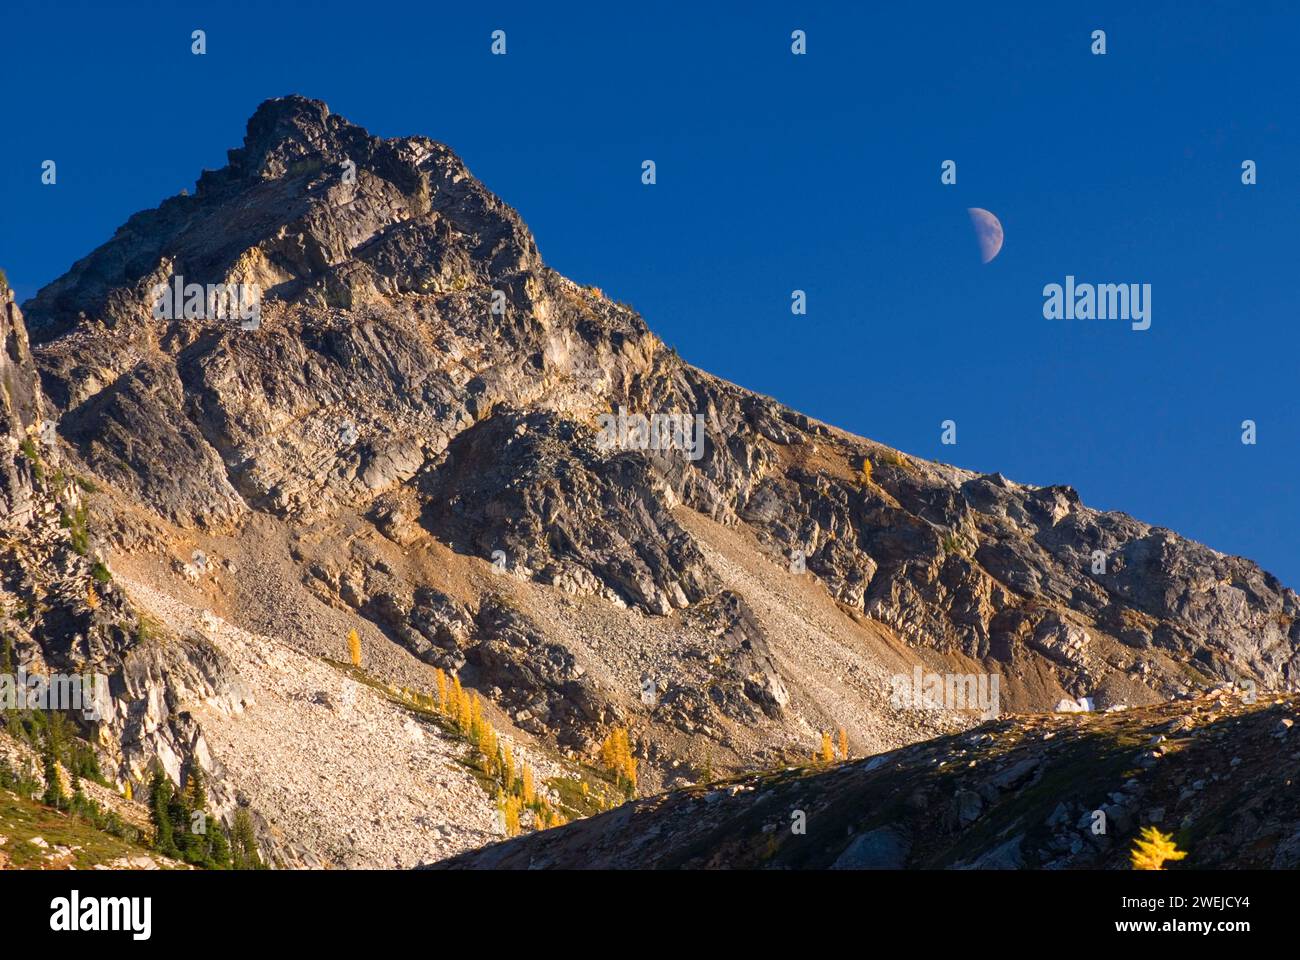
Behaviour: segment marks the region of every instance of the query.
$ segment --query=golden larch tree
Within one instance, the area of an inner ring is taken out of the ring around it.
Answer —
[[[354,667],[361,668],[362,654],[361,640],[356,629],[352,628],[347,636],[347,642],[351,661]]]
[[[516,836],[520,831],[520,805],[519,798],[502,793],[498,793],[498,799],[497,804],[502,816],[502,824],[505,832],[508,837]]]
[[[1132,865],[1135,870],[1164,870],[1164,862],[1182,860],[1187,856],[1187,852],[1178,849],[1171,835],[1162,832],[1154,826],[1148,826],[1141,831],[1131,853]]]
[[[537,801],[537,796],[535,791],[534,776],[531,767],[525,763],[522,769],[522,797],[524,804],[530,806]]]
[[[508,793],[511,789],[515,774],[514,761],[510,745],[506,743],[503,748],[502,767],[502,780]]]
[[[618,780],[635,789],[637,782],[637,763],[631,752],[628,731],[625,727],[614,727],[600,746],[600,758],[603,766],[615,774]]]
[[[445,714],[448,708],[448,686],[445,672],[440,668],[435,668],[435,674],[437,689],[439,710]]]
[[[831,736],[828,731],[822,733],[821,747],[818,755],[818,759],[826,763],[834,762],[835,757],[834,748]]]

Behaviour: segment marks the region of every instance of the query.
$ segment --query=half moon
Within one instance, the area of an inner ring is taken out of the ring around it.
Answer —
[[[1002,226],[997,217],[989,211],[981,208],[967,208],[975,232],[982,263],[987,264],[997,256],[1003,244],[1004,234]]]

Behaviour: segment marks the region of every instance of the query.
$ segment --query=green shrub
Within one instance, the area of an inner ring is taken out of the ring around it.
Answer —
[[[80,555],[85,556],[89,550],[89,538],[87,521],[88,517],[88,509],[85,504],[81,504],[70,514],[65,511],[61,514],[60,525],[64,528],[70,530],[72,548]]]

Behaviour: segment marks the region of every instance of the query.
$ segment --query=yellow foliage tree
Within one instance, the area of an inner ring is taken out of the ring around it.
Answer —
[[[637,763],[631,752],[628,732],[625,727],[614,727],[604,740],[600,748],[600,758],[603,765],[616,775],[617,780],[628,788],[630,792],[635,790],[637,782]]]
[[[1164,862],[1182,860],[1187,856],[1187,852],[1178,849],[1171,835],[1162,832],[1154,826],[1148,826],[1142,830],[1131,853],[1133,868],[1137,870],[1164,870]]]
[[[482,715],[482,705],[479,697],[476,692],[471,699],[468,724],[468,734],[470,742],[477,748],[481,748],[483,743],[483,731],[484,721]]]
[[[831,736],[828,732],[823,732],[820,750],[818,754],[818,759],[823,762],[829,763],[835,761],[835,754]]]
[[[514,761],[510,745],[506,743],[503,750],[502,769],[502,778],[506,790],[510,791],[515,776]]]
[[[462,686],[458,676],[453,673],[452,684],[452,718],[462,733],[467,733],[469,728],[471,709],[469,698]]]
[[[87,604],[91,610],[99,609],[100,604],[100,600],[94,588],[93,583],[87,586]]]
[[[860,481],[863,487],[868,486],[872,480],[873,468],[870,460],[864,458],[861,473]]]
[[[537,802],[537,796],[535,790],[534,777],[532,769],[529,765],[525,763],[522,769],[522,788],[521,793],[523,801],[526,806],[531,806]]]
[[[839,730],[839,746],[841,759],[845,760],[849,759],[849,754],[847,736],[845,728],[841,727]]]
[[[354,667],[360,668],[361,664],[362,650],[360,636],[355,628],[349,631],[347,638],[347,642],[351,661]]]
[[[520,831],[520,815],[521,805],[518,797],[507,795],[503,793],[498,793],[498,808],[502,815],[502,821],[505,832],[508,837],[516,836]]]
[[[437,689],[439,710],[445,714],[448,708],[448,688],[446,674],[441,668],[435,668],[435,674]]]
[[[496,805],[501,814],[503,826],[509,836],[517,835],[523,830],[521,818],[525,809],[532,812],[532,828],[542,829],[568,822],[538,789],[536,771],[526,763],[520,761],[516,772],[516,758],[510,743],[501,738],[484,712],[484,704],[478,693],[467,691],[454,671],[449,679],[441,668],[435,668],[437,698],[404,688],[400,691],[407,701],[424,704],[448,717],[473,748],[482,773],[497,782]],[[607,746],[602,748],[602,756],[608,756],[621,781],[635,786],[636,762],[631,756],[626,730],[622,729],[607,739]],[[583,793],[587,794],[587,784],[583,782]]]

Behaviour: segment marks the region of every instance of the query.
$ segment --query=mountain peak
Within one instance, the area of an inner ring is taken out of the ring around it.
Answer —
[[[263,103],[226,167],[203,175],[196,190],[138,214],[31,302],[36,348],[26,351],[18,309],[2,298],[0,505],[23,534],[0,539],[0,600],[21,659],[107,674],[115,701],[94,737],[117,784],[199,763],[227,815],[240,797],[266,813],[272,855],[285,864],[411,862],[431,817],[465,826],[440,857],[482,840],[494,822],[493,796],[466,772],[463,791],[429,765],[464,768],[460,742],[429,753],[443,726],[398,715],[398,691],[430,691],[453,675],[538,763],[539,791],[619,754],[637,758],[589,784],[622,795],[744,771],[886,752],[1007,712],[1125,708],[1103,728],[1136,750],[1166,717],[1125,724],[1124,711],[1222,684],[1254,693],[1294,688],[1300,675],[1300,598],[1257,567],[1126,516],[1089,509],[1070,486],[1035,487],[919,459],[828,426],[684,363],[627,307],[544,268],[522,219],[474,178],[451,150],[425,137],[378,139],[314,101],[293,96]],[[151,290],[178,282],[253,285],[269,306],[253,328],[208,313],[153,315]],[[865,764],[815,788],[829,809],[876,809],[916,790]],[[876,826],[816,815],[807,839],[775,852],[795,864],[815,849],[835,863]],[[437,805],[409,805],[373,825],[332,804],[302,808],[302,796],[357,796],[350,809],[369,810],[429,787]],[[969,771],[971,741],[950,753],[923,750],[905,772],[929,782],[939,765]],[[1027,747],[1045,782],[1056,783],[1055,758],[1082,770],[1053,728],[1050,748]],[[984,777],[951,782],[969,815],[1001,800]],[[947,793],[908,815],[898,829],[924,833],[950,809]],[[672,803],[660,835],[696,822],[696,802]],[[744,783],[772,809],[790,809],[780,783]],[[618,816],[586,827],[629,850]],[[713,801],[765,828],[739,792]],[[583,789],[565,816],[593,813],[606,802]],[[1287,736],[1260,710],[1253,742]],[[1115,755],[1113,794],[1139,759]],[[915,864],[960,852],[959,837],[944,852],[917,847]],[[1071,822],[1095,803],[1070,786]],[[662,864],[700,847],[690,839],[655,857]],[[364,770],[412,772],[396,787]],[[580,847],[569,830],[554,851],[567,857]],[[865,863],[861,845],[840,865]],[[320,764],[328,753],[361,763]]]
[[[519,216],[478,182],[449,148],[423,137],[381,139],[330,111],[324,102],[295,95],[264,101],[250,118],[242,147],[229,151],[227,167],[201,174],[194,195],[180,194],[130,218],[107,242],[37,294],[26,306],[34,340],[48,342],[85,320],[130,327],[151,319],[151,291],[174,281],[253,285],[268,299],[328,306],[352,306],[405,294],[481,288],[491,280],[502,286],[511,274],[540,267],[535,244]]]
[[[369,140],[365,131],[342,118],[332,114],[324,102],[294,94],[264,101],[249,119],[243,149],[231,151],[230,162],[232,167],[255,172],[270,180],[282,175],[292,161],[315,155],[332,158],[340,153],[351,139]]]

